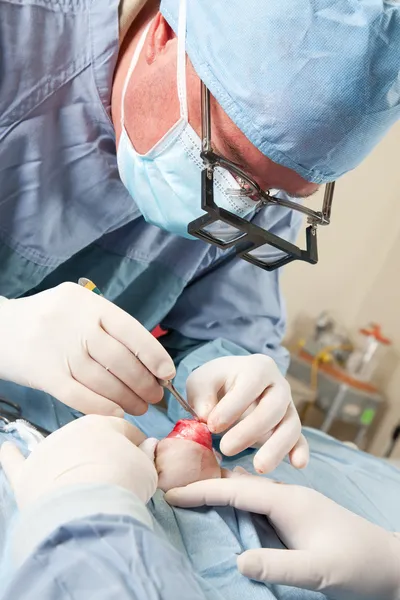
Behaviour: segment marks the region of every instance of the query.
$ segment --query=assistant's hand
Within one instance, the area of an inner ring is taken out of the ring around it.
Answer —
[[[137,321],[121,309],[105,299],[76,284],[65,283],[57,287],[27,298],[11,300],[0,305],[0,332],[2,341],[0,351],[0,378],[47,392],[62,402],[86,414],[91,413],[122,416],[124,411],[137,416],[146,412],[148,403],[156,403],[162,399],[163,391],[155,378],[170,379],[176,374],[173,361],[155,338]]]
[[[298,486],[279,484],[266,479],[246,474],[225,479],[202,481],[168,492],[165,499],[171,504],[179,507],[218,506],[232,506],[238,509],[266,515],[288,550],[262,549],[245,551],[237,560],[239,571],[250,579],[320,591],[334,600],[362,599],[377,600],[398,600],[400,596],[400,538],[350,512],[314,490]]]
[[[272,359],[264,355],[254,355],[243,357],[232,356],[215,359],[195,370],[187,380],[187,399],[201,418],[206,421],[211,432],[221,433],[232,427],[222,438],[220,449],[227,456],[232,456],[252,446],[261,446],[254,459],[254,467],[260,474],[273,471],[288,453],[293,467],[302,468],[307,465],[309,456],[308,445],[301,431],[301,423],[292,399],[289,385]]]
[[[38,445],[26,460],[14,444],[7,442],[2,445],[0,451],[0,462],[13,489],[18,506],[22,509],[39,499],[63,487],[87,484],[96,484],[117,485],[133,493],[145,504],[151,499],[157,487],[157,474],[153,462],[156,440],[147,439],[141,431],[123,419],[91,415],[76,420],[53,433]]]

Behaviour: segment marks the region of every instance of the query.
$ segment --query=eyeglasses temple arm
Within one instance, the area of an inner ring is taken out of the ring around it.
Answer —
[[[210,93],[208,89],[202,81],[201,84],[201,96],[202,118],[202,152],[210,152],[212,148],[211,147],[211,120],[210,97]]]

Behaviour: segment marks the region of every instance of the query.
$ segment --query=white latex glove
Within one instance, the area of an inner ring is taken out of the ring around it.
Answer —
[[[324,593],[334,600],[398,600],[400,596],[400,537],[381,528],[348,511],[314,490],[302,487],[275,483],[269,480],[246,474],[225,479],[202,481],[168,492],[165,498],[169,503],[179,507],[216,506],[232,506],[238,509],[266,515],[288,550],[262,549],[245,551],[237,560],[239,571],[251,579],[319,591]]]
[[[221,439],[221,452],[227,456],[232,456],[250,447],[261,446],[254,458],[254,467],[257,472],[264,473],[273,471],[288,453],[293,466],[303,468],[307,465],[309,457],[308,444],[301,432],[301,423],[292,399],[289,385],[272,359],[264,355],[254,355],[243,357],[222,357],[209,362],[194,371],[187,380],[187,399],[202,420],[206,421],[211,433],[221,433],[232,427]]]
[[[155,338],[136,320],[112,303],[77,284],[65,283],[57,287],[27,298],[7,301],[0,305],[0,378],[47,392],[62,402],[82,412],[122,416],[124,411],[138,415],[145,413],[149,403],[156,403],[162,399],[163,391],[155,378],[170,379],[176,374],[173,361]]]
[[[157,488],[157,473],[153,463],[154,451],[157,440],[146,439],[143,433],[125,420],[117,418],[91,415],[76,420],[53,433],[37,446],[26,460],[14,444],[7,442],[2,445],[0,451],[0,462],[14,492],[17,503],[21,510],[34,503],[43,496],[48,495],[61,488],[86,484],[94,484],[117,485],[133,493],[145,504],[150,500]],[[139,443],[143,449],[138,448]]]

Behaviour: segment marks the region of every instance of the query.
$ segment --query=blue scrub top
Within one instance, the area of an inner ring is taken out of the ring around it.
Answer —
[[[198,365],[220,355],[262,352],[271,356],[283,372],[287,369],[288,353],[280,346],[285,326],[285,312],[279,288],[279,272],[267,273],[242,260],[233,259],[210,271],[223,252],[202,242],[180,238],[147,224],[120,180],[117,168],[114,128],[110,117],[110,102],[113,74],[118,53],[118,0],[71,0],[67,2],[36,0],[18,2],[2,0],[0,8],[0,295],[16,298],[43,290],[65,281],[76,281],[83,276],[92,279],[109,299],[131,314],[149,329],[160,323],[172,333],[163,342],[177,361],[203,346]],[[277,206],[262,210],[251,218],[275,234],[295,242],[299,225],[299,215]],[[26,393],[0,384],[0,392],[16,400]]]

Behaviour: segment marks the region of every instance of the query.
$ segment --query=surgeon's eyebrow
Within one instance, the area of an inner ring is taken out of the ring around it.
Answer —
[[[243,153],[239,150],[237,146],[230,141],[229,139],[225,138],[224,140],[227,147],[234,160],[237,164],[237,166],[242,167],[250,168],[250,166],[245,157]]]
[[[318,187],[317,189],[312,192],[304,193],[291,193],[283,189],[282,191],[284,191],[290,198],[295,199],[305,199],[309,198],[313,196],[318,192],[320,188]]]
[[[233,161],[241,168],[255,179],[256,178],[252,175],[251,168],[244,155],[237,146],[228,139],[224,138],[225,144],[233,158]],[[319,188],[312,192],[302,193],[298,193],[288,192],[284,187],[280,187],[280,190],[287,194],[290,198],[295,199],[305,199],[311,197],[317,193]],[[224,156],[222,152],[220,156]]]

